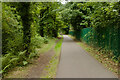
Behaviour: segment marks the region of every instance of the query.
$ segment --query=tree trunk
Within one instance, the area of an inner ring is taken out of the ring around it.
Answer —
[[[31,40],[31,31],[30,33],[31,20],[32,20],[30,12],[30,3],[28,2],[24,2],[20,3],[21,8],[20,6],[20,13],[22,21],[23,29],[23,41],[24,45],[22,46],[24,46],[24,50],[28,51],[26,53],[27,57],[28,56],[30,52],[29,53],[29,48]]]

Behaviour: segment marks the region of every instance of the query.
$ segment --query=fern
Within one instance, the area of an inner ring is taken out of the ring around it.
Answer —
[[[2,56],[2,68],[3,68],[8,65],[10,60],[12,59],[10,58],[14,55],[12,53],[8,53],[10,54],[6,54],[3,58]]]
[[[26,50],[22,52],[19,52],[19,53],[18,57],[20,61],[25,60],[27,58],[25,56]]]
[[[16,55],[16,58],[12,58],[9,62],[9,64],[12,64],[12,66],[16,66],[18,63],[19,59]]]
[[[2,71],[3,74],[6,70],[6,69],[10,68],[11,64],[9,64],[5,67],[4,68]]]

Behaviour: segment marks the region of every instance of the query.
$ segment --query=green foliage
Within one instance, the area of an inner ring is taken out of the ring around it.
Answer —
[[[31,43],[29,49],[30,47],[30,53],[29,58],[31,58],[39,55],[36,53],[38,53],[36,49],[38,48],[42,48],[43,43],[44,44],[48,44],[49,40],[47,37],[42,37],[38,35],[34,36],[36,37],[31,38]]]
[[[45,37],[43,38],[44,40],[45,45],[46,44],[50,41]]]
[[[59,11],[58,9],[60,4],[55,2],[56,3],[49,2],[51,3],[45,2],[46,3],[38,2],[23,2],[25,3],[17,2],[15,3],[9,2],[5,3],[2,3],[2,27],[3,25],[2,31],[2,35],[4,35],[2,41],[3,44],[2,45],[3,60],[3,71],[7,70],[9,68],[13,65],[14,66],[18,65],[16,64],[26,65],[27,63],[25,62],[28,57],[31,58],[35,56],[36,56],[37,52],[36,53],[36,48],[41,48],[43,44],[47,44],[49,41],[49,37],[57,37],[58,35],[58,33],[61,27],[63,27],[63,23],[59,17]],[[40,35],[42,36],[39,36]],[[46,37],[43,37],[44,36]]]
[[[10,69],[11,68],[16,66],[17,65],[23,65],[25,64],[21,62],[24,60],[28,60],[27,59],[25,55],[25,52],[27,51],[22,51],[24,52],[19,52],[18,55],[14,55],[13,53],[6,54],[6,55],[2,57],[2,73],[3,73]]]
[[[24,52],[19,52],[18,55],[18,57],[20,61],[25,60],[26,60],[26,56],[25,55],[26,51],[22,51]]]
[[[26,51],[26,55],[27,57],[30,53],[29,48],[31,40],[31,26],[32,20],[31,15],[32,17],[31,8],[31,3],[29,2],[21,2],[23,3],[20,2],[18,7],[19,11],[18,9],[19,13],[19,14],[21,17],[23,28],[23,43],[24,47],[23,45],[24,50],[28,50]]]
[[[50,2],[48,3],[46,2],[41,5],[42,9],[40,11],[40,25],[39,30],[40,34],[42,37],[46,36],[53,37],[57,37],[58,35],[58,33],[61,27],[63,27],[63,23],[60,18],[58,6],[59,6],[59,4],[55,2],[55,3]]]
[[[29,58],[30,59],[38,56],[38,51],[34,50],[36,51],[30,53]]]
[[[36,36],[33,38],[31,38],[31,46],[35,47],[36,48],[40,48],[44,42],[44,38],[40,36]]]
[[[7,54],[3,57],[2,58],[2,68],[3,68],[8,65],[8,63],[11,59],[12,54],[10,53],[8,54]]]
[[[13,2],[8,2],[6,3],[2,3],[2,50],[3,56],[2,60],[3,66],[3,71],[1,72],[5,72],[8,69],[19,64],[23,65],[27,65],[28,64],[27,59],[36,56],[37,52],[36,53],[36,48],[41,48],[43,44],[47,44],[49,41],[49,37],[58,37],[61,28],[66,28],[68,32],[70,30],[68,29],[74,30],[74,37],[75,35],[77,39],[81,39],[76,35],[80,35],[80,32],[82,28],[89,27],[94,27],[95,29],[95,36],[92,33],[89,38],[89,39],[93,40],[94,38],[95,37],[98,39],[94,40],[100,42],[100,41],[105,40],[107,35],[103,32],[105,31],[105,32],[109,31],[109,36],[113,37],[115,40],[112,41],[117,41],[116,35],[118,36],[119,31],[120,19],[120,15],[119,10],[120,12],[120,7],[119,2],[109,3],[105,2],[101,3],[100,2],[92,3],[94,2],[86,3],[76,3],[70,2],[63,6],[62,4],[55,2],[28,2],[20,3],[22,2],[11,3]],[[108,30],[109,28],[114,29],[113,33],[112,34],[112,30]],[[118,45],[115,43],[111,45]],[[110,37],[109,41],[112,42]],[[100,45],[104,45],[102,44],[100,43]],[[95,43],[98,44],[97,42]]]
[[[28,62],[27,61],[23,61],[23,64],[24,66],[28,64]]]
[[[44,45],[42,44],[47,44],[49,41],[49,37],[57,37],[61,27],[63,27],[63,21],[61,21],[59,13],[59,3],[55,3],[49,2],[51,3],[44,2],[46,3],[38,2],[17,2],[15,3],[9,2],[5,3],[2,3],[2,36],[2,50],[3,55],[2,60],[2,69],[1,73],[5,73],[12,68],[18,65],[23,66],[27,65],[29,63],[28,60],[36,56],[37,56],[38,53],[36,49],[39,48],[40,48]]]
[[[64,18],[63,20],[64,20],[68,21],[66,22],[72,25],[74,32],[74,36],[78,39],[80,39],[91,45],[96,47],[100,47],[103,51],[104,48],[106,52],[109,56],[110,55],[108,51],[106,50],[112,51],[116,59],[117,60],[118,60],[120,51],[119,49],[120,47],[118,44],[120,43],[119,36],[119,32],[120,26],[119,28],[120,22],[120,6],[119,4],[120,2],[109,2],[111,3],[106,2],[102,3],[98,2],[91,2],[89,3],[74,3],[70,4],[68,3],[70,7],[69,8],[65,8],[63,11],[63,15],[66,16],[67,12],[71,17],[72,15],[72,19],[71,23]],[[87,27],[93,27],[93,30],[89,31],[90,28],[85,28]],[[72,12],[68,12],[68,10],[71,11],[72,9]],[[81,12],[81,19],[79,15],[80,15]],[[65,9],[66,11],[65,13],[64,11]],[[71,31],[70,34],[72,34],[73,35]],[[82,32],[79,31],[83,30],[82,31]],[[86,29],[81,29],[84,28]],[[78,17],[80,18],[77,18]]]
[[[2,35],[5,35],[3,36],[2,37],[2,44],[3,42],[2,48],[2,52],[3,54],[7,54],[9,52],[15,53],[16,51],[20,51],[22,48],[22,43],[23,39],[22,28],[20,21],[19,23],[20,19],[20,16],[16,14],[13,13],[13,11],[17,10],[15,8],[11,8],[11,7],[6,5],[6,4],[3,3],[2,6],[3,4],[2,17]]]

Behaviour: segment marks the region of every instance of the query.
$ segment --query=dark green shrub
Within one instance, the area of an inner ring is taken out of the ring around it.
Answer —
[[[48,38],[44,37],[43,40],[44,38],[44,42],[46,45],[49,41]]]
[[[17,10],[15,9],[17,8],[11,8],[9,5],[8,7],[5,3],[1,4],[3,5],[2,14],[2,36],[3,34],[2,39],[2,54],[14,53],[15,54],[20,51],[22,50],[23,36],[22,28],[23,28],[21,25],[20,20],[20,16],[14,13],[13,11]]]

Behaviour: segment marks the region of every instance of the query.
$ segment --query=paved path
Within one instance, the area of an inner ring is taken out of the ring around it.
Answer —
[[[69,37],[66,35],[64,35],[64,38],[62,46],[61,56],[59,65],[57,73],[57,76],[55,77],[60,78],[115,78],[118,76],[116,76],[111,72],[104,68],[103,65],[102,65],[96,60],[85,51],[78,45]]]

